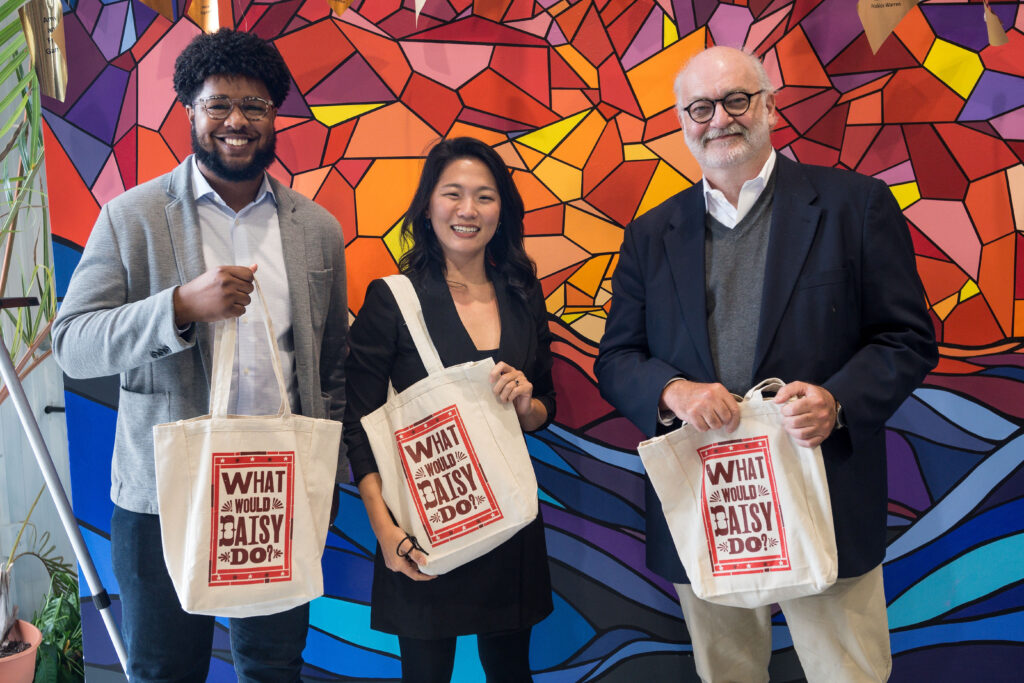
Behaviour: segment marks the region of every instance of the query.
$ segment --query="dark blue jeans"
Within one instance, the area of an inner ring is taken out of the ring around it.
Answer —
[[[214,617],[188,614],[181,607],[164,563],[158,516],[131,512],[115,506],[111,522],[111,546],[114,573],[119,584],[122,613],[122,630],[128,654],[129,675],[132,683],[204,682],[206,678],[211,656],[214,625]],[[230,619],[230,638],[233,661],[239,681],[257,683],[291,683],[299,680],[308,625],[309,609],[307,604],[281,613],[261,617]]]

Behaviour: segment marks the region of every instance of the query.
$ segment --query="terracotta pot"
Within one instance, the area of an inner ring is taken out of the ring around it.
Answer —
[[[0,680],[4,683],[31,683],[34,676],[37,649],[42,639],[42,634],[33,624],[18,619],[11,632],[12,639],[26,641],[30,644],[30,648],[11,656],[0,658]]]

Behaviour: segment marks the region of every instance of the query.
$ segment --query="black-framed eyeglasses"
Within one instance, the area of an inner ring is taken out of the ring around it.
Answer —
[[[683,109],[696,124],[708,123],[714,116],[716,106],[720,103],[728,114],[735,117],[741,116],[747,112],[750,106],[751,98],[766,91],[762,89],[751,93],[740,91],[731,92],[719,99],[703,99],[695,101]]]
[[[252,96],[236,99],[229,98],[225,95],[214,95],[206,97],[199,98],[194,102],[201,107],[209,118],[215,120],[223,120],[229,117],[237,105],[244,117],[251,122],[262,120],[274,109],[273,103],[257,96]]]

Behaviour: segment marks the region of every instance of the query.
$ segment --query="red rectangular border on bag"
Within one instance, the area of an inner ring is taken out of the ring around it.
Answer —
[[[292,579],[292,545],[294,501],[295,456],[293,451],[260,451],[252,452],[214,453],[211,487],[211,513],[209,586],[241,585],[287,581]],[[251,523],[254,538],[257,531],[277,539],[277,544],[268,541],[265,548],[262,543],[249,548],[235,548],[219,545],[221,531],[234,530],[237,519],[243,519],[243,524]],[[245,518],[232,516],[231,527],[221,526],[221,515],[236,512],[246,514]],[[267,515],[254,517],[254,513],[271,512],[276,516],[283,515],[279,527],[275,528],[272,520],[266,520]],[[241,569],[231,567],[231,560],[238,560],[241,553],[245,553],[247,566]],[[270,480],[256,479],[260,475],[280,475]],[[244,487],[242,494],[232,496],[232,492]],[[260,484],[264,485],[262,491],[250,491]],[[284,497],[283,501],[266,493],[274,493]],[[223,475],[225,486],[224,492],[219,484]],[[259,559],[250,559],[255,552]],[[247,500],[241,500],[241,496],[247,496]]]
[[[713,576],[752,574],[791,569],[788,547],[776,483],[769,439],[763,436],[719,442],[697,449],[702,461],[701,498],[701,510]],[[741,559],[730,560],[720,557],[714,533],[707,491],[709,463],[719,460],[755,456],[762,456],[765,470],[763,478],[769,482],[770,494],[773,505],[773,518],[776,525],[779,547],[778,551],[759,554],[747,554]]]
[[[503,514],[496,500],[471,442],[457,406],[451,405],[432,414],[410,426],[395,432],[400,457],[409,491],[421,522],[427,533],[430,545],[435,547],[468,534],[503,518]],[[425,437],[439,434],[453,444],[459,439],[466,452],[458,454],[468,462],[475,482],[479,482],[483,495],[462,497],[457,503],[473,506],[459,512],[457,517],[451,525],[431,520],[431,516],[438,516],[438,512],[429,515],[415,480],[425,478],[418,460],[424,457],[434,458],[433,444]],[[449,430],[450,438],[441,430]]]

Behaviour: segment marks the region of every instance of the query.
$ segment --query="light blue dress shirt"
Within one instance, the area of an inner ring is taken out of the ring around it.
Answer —
[[[234,212],[209,184],[193,158],[192,179],[202,237],[204,258],[207,269],[222,265],[258,266],[256,274],[267,303],[280,351],[281,368],[292,409],[297,405],[297,381],[294,370],[294,346],[288,283],[282,246],[276,199],[266,175],[254,200],[238,212]],[[229,414],[248,415],[276,414],[281,404],[263,321],[263,309],[254,291],[251,303],[240,320],[232,376],[232,389],[228,408]]]

